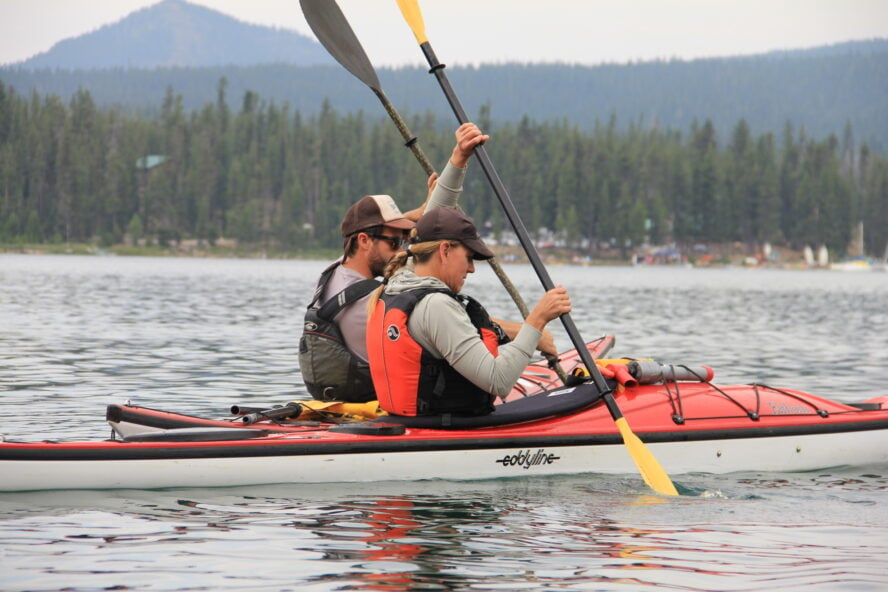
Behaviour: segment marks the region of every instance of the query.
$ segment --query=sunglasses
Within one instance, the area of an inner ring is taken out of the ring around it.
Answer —
[[[405,241],[402,237],[391,236],[382,234],[369,234],[368,232],[368,236],[374,239],[386,241],[388,242],[393,250],[399,250]]]

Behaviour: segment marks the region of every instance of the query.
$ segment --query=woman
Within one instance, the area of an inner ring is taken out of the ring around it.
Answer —
[[[390,413],[401,415],[436,415],[441,414],[480,415],[492,412],[494,396],[506,396],[530,360],[548,322],[572,310],[566,289],[559,286],[546,293],[530,313],[512,341],[508,342],[503,333],[477,301],[460,293],[467,275],[474,272],[474,261],[489,259],[494,255],[481,240],[471,219],[458,211],[447,208],[438,208],[424,214],[418,222],[406,251],[398,253],[385,270],[386,283],[370,298],[367,343],[373,384],[381,407]]]

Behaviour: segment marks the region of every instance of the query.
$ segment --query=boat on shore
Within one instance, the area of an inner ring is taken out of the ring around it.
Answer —
[[[858,257],[830,264],[829,269],[835,271],[855,272],[860,271],[873,271],[877,267],[870,260],[864,257]]]
[[[480,417],[378,417],[347,421],[340,415],[316,410],[310,415],[246,409],[231,417],[213,419],[125,404],[109,406],[105,414],[115,433],[113,439],[96,441],[0,442],[0,491],[196,487],[439,479],[464,480],[591,473],[633,474],[633,462],[594,382],[562,385],[555,372],[542,361],[531,364],[511,395],[489,415]],[[864,466],[888,463],[888,396],[849,405],[795,390],[757,384],[724,386],[715,385],[711,371],[628,359],[598,361],[614,370],[615,399],[632,428],[671,475],[700,472],[727,473],[742,471],[807,471],[838,466]],[[600,359],[614,341],[610,336],[588,344],[590,352]],[[578,365],[576,351],[561,356],[565,369]]]

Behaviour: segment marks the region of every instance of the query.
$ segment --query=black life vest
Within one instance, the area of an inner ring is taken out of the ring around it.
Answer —
[[[406,291],[396,295],[382,295],[368,323],[368,352],[373,380],[380,406],[390,413],[409,416],[450,414],[470,416],[483,415],[493,410],[493,395],[478,387],[455,370],[446,360],[437,358],[413,339],[408,330],[408,318],[421,298],[433,293],[444,293],[463,303],[472,322],[490,352],[496,357],[499,344],[508,341],[501,328],[490,320],[488,313],[478,301],[468,296],[460,295],[446,289],[425,288]]]
[[[301,372],[308,391],[316,399],[326,401],[364,402],[376,399],[368,363],[356,356],[346,345],[339,327],[334,319],[342,309],[364,297],[380,285],[376,279],[365,279],[348,286],[318,307],[319,301],[332,275],[341,262],[337,262],[327,267],[321,274],[316,291],[305,313],[303,334],[300,340],[299,359]]]

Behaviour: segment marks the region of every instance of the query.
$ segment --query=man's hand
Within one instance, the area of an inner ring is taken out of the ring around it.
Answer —
[[[419,207],[404,213],[404,217],[414,222],[417,222],[424,212],[427,207],[430,200],[438,179],[438,174],[435,172],[428,177],[427,182],[428,191],[425,202]]]

